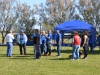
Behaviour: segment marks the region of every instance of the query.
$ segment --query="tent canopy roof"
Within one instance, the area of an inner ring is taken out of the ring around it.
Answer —
[[[54,31],[59,30],[62,32],[65,31],[71,31],[78,30],[76,31],[80,30],[84,31],[85,30],[91,31],[92,35],[92,44],[94,47],[95,39],[96,39],[95,28],[91,25],[85,22],[78,20],[71,20],[73,21],[68,21],[60,24],[56,26],[55,25]]]
[[[91,25],[87,23],[83,22],[79,20],[71,20],[73,21],[68,21],[60,24],[55,27],[54,30],[67,30],[65,31],[70,30],[70,31],[73,30],[90,30],[90,31],[95,28]]]

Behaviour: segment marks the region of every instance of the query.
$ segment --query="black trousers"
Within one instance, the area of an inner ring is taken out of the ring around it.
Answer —
[[[25,43],[21,45],[19,44],[18,43],[19,47],[21,56],[23,54],[22,47],[24,50],[24,55],[26,55],[26,43]]]
[[[87,44],[85,44],[83,48],[84,52],[84,58],[86,58],[88,54],[89,48]]]
[[[40,49],[40,45],[36,44],[34,44],[34,50],[35,58],[39,59],[39,58],[41,55]]]
[[[40,46],[41,50],[41,55],[42,55],[44,51],[44,55],[45,54],[47,50],[46,49],[46,43],[42,43]]]
[[[47,48],[46,55],[48,52],[50,56],[51,52],[51,42],[47,42],[46,44]]]

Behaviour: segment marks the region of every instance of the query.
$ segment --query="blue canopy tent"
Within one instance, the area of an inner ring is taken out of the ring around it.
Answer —
[[[94,48],[95,42],[95,28],[91,25],[85,22],[83,22],[79,20],[74,20],[70,21],[67,21],[56,26],[55,25],[54,31],[59,30],[60,30],[60,31],[63,35],[64,31],[71,31],[78,30],[85,31],[86,30],[91,32],[92,38],[92,45]]]

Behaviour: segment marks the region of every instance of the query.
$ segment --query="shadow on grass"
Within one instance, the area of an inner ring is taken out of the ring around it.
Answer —
[[[34,56],[34,54],[33,54],[29,54],[27,55]]]
[[[0,57],[7,57],[7,55],[5,54],[0,54]]]
[[[10,58],[12,59],[33,59],[31,57],[33,56],[27,55],[19,55],[17,56],[15,55]]]
[[[61,50],[61,53],[72,53],[72,50],[66,49],[68,50]],[[54,52],[57,52],[57,50],[52,50],[52,54]]]
[[[99,50],[95,50],[92,52],[89,51],[88,54],[97,55],[97,54],[100,55],[100,51]]]
[[[20,55],[18,56],[12,56],[15,57],[32,57],[29,55]]]
[[[72,50],[66,49],[68,50],[61,50],[61,53],[72,53]]]
[[[6,54],[0,54],[0,58],[1,58],[5,59],[3,58],[10,59],[22,59],[20,60],[25,59],[33,59],[28,57],[30,56],[23,56],[25,55],[19,56],[12,55],[12,57],[7,57]]]
[[[31,59],[33,58],[30,58],[34,56],[30,54],[31,55],[25,55],[13,54],[12,57],[7,57],[7,55],[5,54],[0,54],[0,58],[4,58],[17,59]]]
[[[11,57],[11,59],[22,59],[20,60],[25,59],[32,59],[32,58],[20,57]]]
[[[56,58],[54,59],[49,59],[52,60],[70,60],[70,58]]]

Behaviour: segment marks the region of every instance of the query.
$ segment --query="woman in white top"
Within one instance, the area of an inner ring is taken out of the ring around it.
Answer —
[[[11,30],[6,36],[7,49],[7,57],[11,57],[12,55],[13,43],[13,42],[14,37]]]

